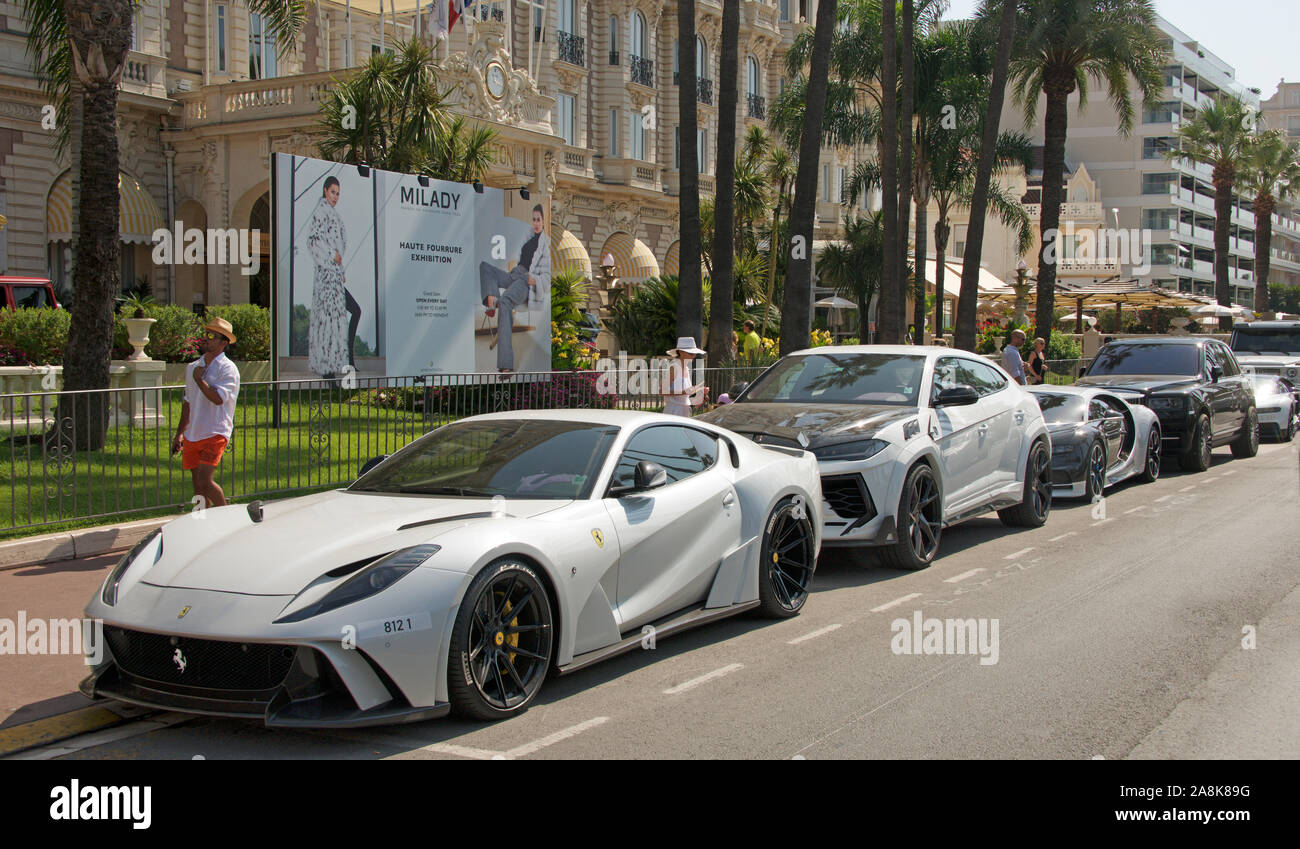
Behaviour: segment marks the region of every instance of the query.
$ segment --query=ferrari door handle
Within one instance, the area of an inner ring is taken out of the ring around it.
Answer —
[[[723,506],[728,508],[734,505],[735,501],[735,496],[733,492],[729,491],[724,495],[722,502]]]

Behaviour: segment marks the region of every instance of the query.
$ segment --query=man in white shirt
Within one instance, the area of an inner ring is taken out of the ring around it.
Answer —
[[[233,431],[233,417],[241,378],[237,368],[225,355],[226,348],[235,342],[232,325],[227,321],[218,317],[207,324],[200,339],[201,357],[189,365],[186,372],[184,400],[179,424],[171,446],[172,454],[182,450],[182,469],[191,471],[194,493],[203,499],[201,507],[224,506],[226,502],[223,490],[214,480],[214,474]]]
[[[1021,385],[1026,385],[1026,380],[1023,360],[1020,352],[1020,347],[1027,337],[1023,331],[1016,329],[1011,332],[1009,344],[1002,350],[1002,363],[1006,371]]]

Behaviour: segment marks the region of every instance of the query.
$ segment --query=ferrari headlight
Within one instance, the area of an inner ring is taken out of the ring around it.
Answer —
[[[1186,400],[1184,396],[1152,396],[1149,401],[1149,405],[1152,410],[1176,411],[1180,411],[1184,409]]]
[[[876,455],[889,446],[887,441],[875,439],[868,439],[815,447],[811,449],[815,456],[820,460],[831,461],[864,460]]]
[[[156,539],[157,545],[151,562],[151,566],[162,556],[163,542],[161,538],[161,527],[153,531],[138,542],[118,562],[108,576],[101,590],[101,599],[107,605],[112,606],[116,604],[118,587],[126,572],[137,558],[149,548]]]
[[[440,550],[440,545],[423,544],[393,552],[380,558],[357,573],[316,602],[276,620],[275,624],[301,621],[371,596],[391,586]]]

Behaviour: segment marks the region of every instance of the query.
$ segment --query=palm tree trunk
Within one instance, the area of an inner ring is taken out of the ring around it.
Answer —
[[[698,340],[702,335],[703,294],[702,290],[699,197],[699,152],[697,148],[697,88],[695,8],[695,0],[678,0],[679,61],[680,158],[681,162],[679,206],[680,224],[680,259],[676,325],[678,336],[692,336]]]
[[[822,0],[818,8],[810,64],[804,125],[800,141],[799,161],[795,181],[794,202],[790,221],[791,251],[787,264],[787,277],[783,297],[780,348],[781,356],[810,345],[814,225],[817,195],[818,167],[829,72],[830,47],[835,25],[836,0]]]
[[[880,155],[883,223],[883,253],[880,292],[878,298],[878,321],[876,338],[872,341],[887,344],[899,344],[902,340],[902,286],[898,280],[903,274],[901,267],[898,184],[899,180],[898,150],[897,41],[896,3],[886,0],[882,5],[882,58],[881,81],[882,131]]]
[[[937,297],[935,319],[935,336],[936,340],[942,336],[944,329],[943,323],[944,291],[946,272],[946,251],[950,230],[950,226],[947,220],[946,212],[941,203],[938,219],[935,224],[936,276],[935,284]]]
[[[899,248],[900,256],[899,275],[901,284],[899,301],[900,309],[899,330],[906,333],[907,317],[901,313],[905,312],[906,273],[909,224],[911,217],[913,175],[914,57],[913,48],[915,15],[914,0],[903,0],[901,44],[901,111],[899,127],[900,158],[899,167]],[[917,333],[923,333],[924,319],[924,298],[922,295],[920,307],[914,309],[914,314],[921,313],[922,319],[917,328]],[[923,269],[916,272],[923,293],[924,288]]]
[[[918,345],[924,344],[924,332],[926,320],[926,286],[925,269],[927,245],[928,199],[923,192],[918,191],[916,201],[915,256],[915,274],[913,322],[915,326],[914,343]]]
[[[1231,225],[1231,213],[1234,206],[1232,196],[1235,174],[1232,169],[1219,165],[1214,168],[1212,179],[1215,190],[1215,207],[1216,217],[1214,238],[1215,248],[1215,258],[1214,263],[1216,300],[1220,305],[1231,306],[1232,297],[1229,274],[1229,232]],[[1231,328],[1232,316],[1223,316],[1219,321],[1220,328]]]
[[[956,347],[972,351],[975,347],[975,327],[978,292],[978,283],[988,197],[1000,128],[1000,121],[1008,75],[1009,60],[1016,27],[1017,0],[1003,0],[996,54],[983,129],[982,139],[970,212],[954,341]]]
[[[117,116],[118,82],[130,43],[133,6],[131,0],[68,0],[65,5],[69,37],[77,57],[72,85],[81,89],[82,105],[77,233],[72,276],[75,296],[63,362],[64,392],[108,388],[114,304],[121,290],[120,267]],[[62,431],[72,430],[77,449],[96,450],[103,446],[108,416],[107,392],[60,398],[58,417]]]
[[[1034,336],[1046,339],[1050,338],[1054,303],[1056,274],[1062,248],[1059,227],[1062,200],[1066,134],[1068,130],[1068,95],[1074,84],[1072,75],[1065,79],[1044,81],[1047,100],[1044,128],[1044,144],[1040,226],[1041,242],[1038,269]]]
[[[780,184],[773,213],[772,229],[769,236],[769,249],[768,276],[763,314],[760,321],[760,335],[766,337],[771,304],[774,297],[779,243],[779,226],[781,209],[784,203],[786,188],[784,178]]]
[[[1272,230],[1271,217],[1275,208],[1275,201],[1270,194],[1260,194],[1255,198],[1254,205],[1256,224],[1255,257],[1255,293],[1253,310],[1260,313],[1268,308],[1268,280],[1270,269],[1270,257]]]
[[[739,3],[725,3],[723,7],[719,79],[719,128],[717,140],[717,175],[714,214],[714,263],[711,293],[708,357],[710,367],[719,367],[726,361],[734,358],[733,343],[733,307],[735,280],[735,208],[736,118],[738,102],[738,77]]]

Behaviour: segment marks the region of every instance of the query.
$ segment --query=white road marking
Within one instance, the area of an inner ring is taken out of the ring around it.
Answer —
[[[1143,510],[1148,509],[1147,505],[1139,505],[1139,506],[1132,508],[1123,512],[1126,515],[1137,512]]]
[[[166,713],[149,719],[88,734],[82,735],[58,743],[10,756],[14,760],[49,760],[105,744],[153,732],[180,723],[196,719],[194,715],[174,713]]]
[[[421,747],[422,750],[436,753],[453,755],[478,760],[491,760],[499,758],[503,753],[495,751],[476,748],[447,743],[438,743]]]
[[[1049,542],[1054,542],[1062,540],[1071,536],[1076,535],[1076,532],[1071,531],[1057,536],[1050,539]]]
[[[1155,503],[1159,503],[1169,499],[1173,497],[1172,495],[1167,495],[1154,499]]]
[[[902,604],[912,599],[920,597],[922,593],[912,593],[871,609],[871,613],[881,612]]]
[[[956,583],[973,576],[985,570],[981,568],[975,568],[947,579],[943,582],[950,583]]]
[[[1097,527],[1113,520],[1110,518],[1106,518],[1093,523],[1092,523],[1091,527]]]
[[[1231,475],[1236,473],[1235,470],[1227,470],[1222,473],[1223,476],[1226,476]]]
[[[542,749],[573,737],[585,731],[599,726],[608,721],[609,717],[599,716],[546,736],[538,740],[515,747],[505,752],[505,756],[509,759],[521,757],[534,753]]]
[[[787,642],[788,645],[794,645],[805,641],[810,640],[834,631],[840,628],[842,624],[833,624],[800,636]]]
[[[1029,547],[1005,556],[1003,560],[1012,560],[1017,559],[1034,550],[1034,547]]]
[[[1196,488],[1196,484],[1192,484],[1179,490],[1179,492],[1187,492],[1195,488]]]
[[[685,682],[663,691],[664,695],[674,695],[691,689],[707,682],[726,675],[743,668],[743,664],[734,663]]]

